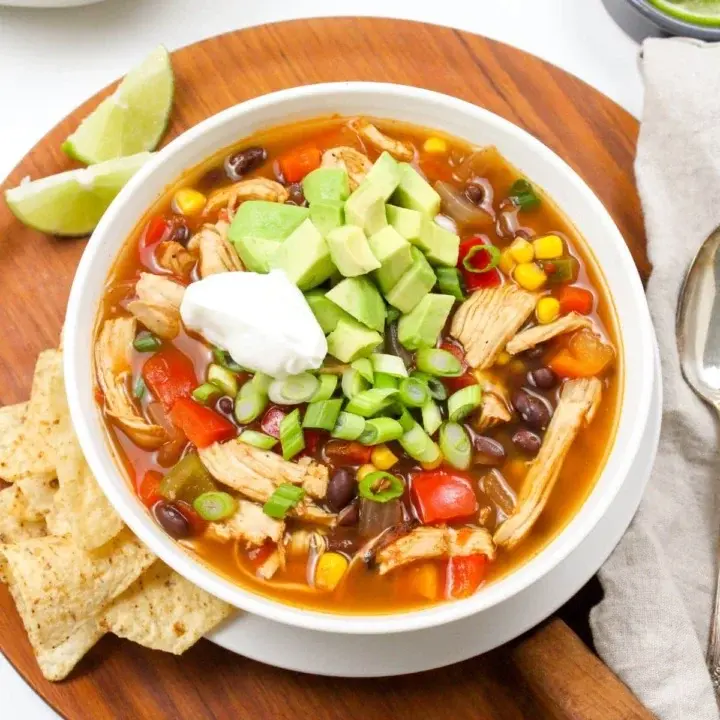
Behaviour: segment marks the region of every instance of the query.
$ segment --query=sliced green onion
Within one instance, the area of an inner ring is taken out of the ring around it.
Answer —
[[[484,244],[472,247],[463,259],[463,266],[468,272],[475,273],[485,273],[497,267],[500,261],[501,255],[500,249],[491,244]],[[484,251],[488,257],[487,261],[481,268],[471,262],[473,258]]]
[[[399,379],[392,376],[384,373],[375,373],[374,378],[374,386],[379,389],[397,389],[399,385]]]
[[[442,418],[439,406],[433,399],[429,398],[422,407],[421,411],[424,430],[431,436],[438,430],[442,423]]]
[[[346,408],[347,412],[354,413],[366,417],[371,417],[384,409],[397,394],[397,390],[389,388],[385,389],[380,389],[375,388],[361,392],[351,399]]]
[[[429,391],[427,385],[415,378],[406,378],[400,383],[399,390],[399,398],[402,403],[409,407],[419,408],[423,406],[429,398]]]
[[[441,293],[451,295],[462,302],[466,298],[463,290],[460,273],[456,268],[436,267],[435,272],[437,277],[438,285]]]
[[[134,396],[138,399],[142,399],[145,394],[147,390],[147,387],[142,376],[139,376],[136,381],[134,385],[133,392]]]
[[[547,276],[547,280],[549,284],[566,283],[572,283],[576,281],[579,273],[579,262],[575,257],[567,257],[544,261],[541,264]]]
[[[459,424],[455,422],[449,422],[442,425],[439,435],[439,445],[445,459],[450,464],[454,467],[461,470],[465,470],[470,467],[472,456],[472,445],[467,431]]]
[[[203,520],[214,522],[223,520],[233,515],[237,509],[237,502],[235,498],[227,492],[221,491],[204,492],[196,498],[193,503],[193,507]]]
[[[153,352],[161,348],[162,342],[160,339],[148,332],[140,332],[135,338],[133,342],[133,347],[140,352]]]
[[[232,372],[238,373],[244,371],[245,369],[233,360],[227,351],[215,346],[212,350],[215,361]]]
[[[332,437],[348,440],[357,440],[363,432],[366,422],[362,416],[346,412],[340,412],[336,423],[331,433]]]
[[[330,399],[334,393],[337,387],[338,381],[337,375],[327,374],[321,374],[318,378],[320,384],[314,395],[310,398],[310,402],[317,402]]]
[[[231,397],[235,397],[238,392],[238,380],[235,374],[226,368],[218,364],[211,364],[208,369],[207,380],[221,389],[223,393]]]
[[[528,210],[537,207],[540,203],[540,199],[535,192],[531,184],[525,179],[519,179],[510,187],[509,194],[510,199],[524,210]]]
[[[254,374],[252,378],[243,385],[240,390],[241,397],[251,393],[267,395],[269,388],[273,381],[273,378],[263,373],[258,372]]]
[[[245,430],[239,434],[238,438],[240,441],[257,448],[264,450],[270,450],[277,444],[278,439],[264,433],[253,430]]]
[[[424,372],[414,371],[411,376],[425,383],[427,386],[431,397],[436,400],[445,400],[448,395],[447,390],[442,381]]]
[[[410,430],[416,425],[416,421],[406,407],[401,407],[400,413],[397,419],[403,429],[404,432],[408,432]]]
[[[358,486],[358,491],[361,497],[375,502],[384,503],[402,496],[405,488],[403,481],[396,476],[384,471],[376,471],[367,474],[360,482]]]
[[[263,511],[269,516],[277,519],[281,519],[304,498],[305,492],[303,488],[294,485],[290,483],[283,483],[275,489],[273,493],[263,507]],[[300,412],[296,410],[292,412]]]
[[[300,413],[297,408],[280,420],[279,432],[283,458],[289,460],[303,450],[305,447],[304,437],[300,421]]]
[[[375,445],[399,439],[404,433],[403,428],[398,421],[387,417],[366,420],[364,432],[358,438],[361,443],[367,445]]]
[[[357,368],[351,367],[343,371],[341,383],[342,392],[349,401],[351,399],[356,395],[368,389],[368,383]]]
[[[367,358],[361,358],[351,362],[351,368],[357,370],[360,374],[368,383],[372,384],[374,375],[372,362]]]
[[[286,378],[273,380],[268,389],[268,395],[271,401],[277,404],[288,405],[294,405],[308,402],[315,393],[319,387],[320,383],[317,377],[307,372],[294,375]]]
[[[386,319],[388,325],[394,322],[400,317],[401,313],[397,308],[390,306],[386,308]]]
[[[417,351],[416,356],[416,366],[422,372],[435,376],[448,377],[452,377],[461,375],[463,371],[461,361],[451,353],[445,350],[434,348],[424,348]]]
[[[480,386],[476,384],[462,388],[449,397],[448,402],[448,414],[450,421],[458,422],[464,419],[468,414],[481,405],[482,399],[482,390]]]
[[[414,459],[422,463],[434,463],[440,456],[440,450],[436,443],[431,439],[419,424],[415,423],[398,441],[408,455]]]
[[[234,416],[238,423],[243,424],[247,424],[253,421],[263,413],[268,404],[268,400],[267,396],[256,392],[248,391],[243,394],[244,386],[236,398],[234,406]]]
[[[193,399],[199,403],[205,405],[213,404],[224,392],[216,385],[208,382],[201,385],[193,390],[192,395]]]
[[[408,377],[408,372],[402,359],[395,355],[378,353],[374,353],[370,357],[375,372],[382,373],[396,377]]]
[[[342,407],[343,399],[334,399],[310,403],[307,407],[303,420],[303,427],[322,429],[330,431],[334,429],[336,423]]]

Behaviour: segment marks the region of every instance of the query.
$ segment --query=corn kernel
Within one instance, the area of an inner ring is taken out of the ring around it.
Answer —
[[[515,374],[521,374],[525,372],[526,368],[525,363],[519,358],[515,358],[510,361],[508,366],[511,372]]]
[[[503,350],[497,356],[495,362],[496,365],[503,366],[507,365],[511,361],[512,357],[507,351]]]
[[[443,154],[447,152],[447,144],[445,140],[441,138],[437,137],[430,137],[424,142],[423,148],[426,152],[434,154]]]
[[[534,263],[529,262],[520,264],[513,270],[513,278],[521,287],[529,291],[533,291],[538,289],[544,285],[547,279],[546,275],[541,268]]]
[[[325,552],[320,557],[317,564],[315,575],[315,586],[320,589],[330,591],[334,590],[342,578],[348,567],[348,560],[341,554],[334,552]]]
[[[374,472],[378,469],[375,465],[371,464],[364,464],[358,468],[356,474],[356,478],[358,482],[362,481],[369,473]]]
[[[198,215],[204,209],[206,202],[206,196],[198,191],[188,188],[182,188],[175,193],[173,200],[174,208],[183,215],[188,216]]]
[[[535,257],[543,260],[560,258],[564,252],[562,239],[557,235],[551,234],[535,239],[532,244],[534,249]]]
[[[499,267],[502,272],[507,276],[511,276],[513,270],[517,264],[510,252],[509,248],[507,248],[502,251],[499,262]]]
[[[533,262],[534,256],[533,244],[522,238],[516,238],[511,244],[508,249],[511,256],[515,261],[520,264]]]
[[[547,324],[552,322],[558,318],[560,313],[560,302],[555,298],[550,296],[546,296],[539,299],[536,305],[536,315],[537,319],[540,324]]]
[[[397,463],[399,459],[386,445],[379,445],[372,450],[371,459],[373,465],[380,470],[387,470]]]
[[[424,470],[433,470],[439,467],[442,463],[444,459],[442,453],[438,453],[438,457],[434,461],[430,462],[426,462],[420,463]]]

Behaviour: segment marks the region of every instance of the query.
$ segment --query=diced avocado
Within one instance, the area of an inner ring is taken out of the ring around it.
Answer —
[[[247,269],[256,272],[268,272],[270,260],[278,249],[279,243],[289,236],[309,215],[308,209],[296,206],[264,201],[248,201],[241,204],[229,228],[228,237],[234,244],[242,261]]]
[[[434,217],[439,212],[441,201],[440,196],[424,178],[410,165],[406,163],[400,163],[401,178],[398,186],[392,197],[392,203],[401,207],[419,211],[430,217]]]
[[[320,167],[309,173],[302,181],[303,194],[310,205],[317,202],[328,201],[344,201],[350,196],[348,172],[341,168],[334,168]]]
[[[323,333],[327,334],[334,331],[339,321],[345,319],[354,322],[353,318],[341,308],[326,297],[326,293],[321,290],[313,290],[305,295],[306,300],[322,329]]]
[[[335,201],[327,200],[325,201],[316,201],[310,207],[309,216],[313,223],[324,237],[334,228],[342,226],[345,220],[344,207],[344,202],[340,201]]]
[[[379,292],[373,283],[368,278],[362,277],[347,278],[327,292],[327,298],[334,302],[357,320],[374,330],[383,331],[385,323],[385,304]]]
[[[369,238],[370,248],[381,266],[374,274],[374,278],[383,293],[388,293],[413,263],[410,243],[406,240],[391,226],[387,226]]]
[[[386,298],[389,303],[404,313],[410,313],[420,301],[432,288],[436,281],[435,273],[421,251],[413,246],[412,251],[413,264],[403,275],[395,286],[386,294]]]
[[[270,262],[271,268],[284,270],[288,277],[293,282],[302,290],[308,290],[326,281],[335,269],[327,243],[309,217],[281,244]]]
[[[346,277],[355,277],[380,268],[381,264],[372,252],[366,236],[361,228],[349,224],[331,231],[327,236],[327,242],[333,262],[339,271]]]
[[[432,264],[453,267],[457,265],[458,260],[460,239],[458,235],[445,229],[432,220],[426,217],[423,223],[420,238],[416,244],[424,251],[428,259]]]
[[[421,212],[388,204],[386,207],[386,214],[388,222],[401,235],[413,244],[417,244],[420,237],[423,223],[425,217]]]
[[[328,352],[342,362],[348,363],[371,354],[382,342],[382,336],[377,332],[368,328],[354,319],[340,319],[335,330],[327,336]]]
[[[371,235],[388,225],[385,210],[385,201],[381,192],[374,186],[365,182],[352,193],[345,204],[345,218],[347,224],[354,225],[362,228],[369,237]]]
[[[383,197],[385,201],[389,198],[396,189],[400,181],[400,170],[398,162],[385,150],[376,161],[362,183],[364,185],[372,185]]]
[[[454,296],[431,293],[427,293],[410,313],[402,316],[398,324],[398,338],[401,344],[410,350],[416,350],[425,347],[434,347],[451,311],[455,299]]]

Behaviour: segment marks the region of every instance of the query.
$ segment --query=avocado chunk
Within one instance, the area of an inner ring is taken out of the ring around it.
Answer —
[[[228,232],[228,237],[235,246],[244,265],[250,271],[265,273],[270,270],[270,261],[278,250],[279,244],[289,236],[309,215],[309,209],[296,206],[264,201],[246,201],[239,206]]]
[[[381,191],[371,184],[364,182],[349,197],[345,205],[345,218],[347,224],[354,225],[362,228],[369,237],[371,235],[388,225],[385,210],[385,201]]]
[[[419,211],[430,217],[434,217],[439,212],[441,201],[440,196],[424,178],[410,165],[406,163],[400,163],[401,178],[398,186],[391,199],[393,204],[405,208]]]
[[[425,217],[421,212],[388,204],[386,207],[386,214],[388,223],[402,236],[413,244],[417,244],[420,237],[423,224]]]
[[[342,362],[348,363],[371,354],[382,342],[383,338],[378,332],[370,329],[350,317],[349,319],[341,319],[337,324],[337,328],[327,336],[328,353]]]
[[[317,202],[328,201],[345,201],[350,194],[348,173],[342,168],[334,168],[320,167],[309,173],[302,181],[303,194],[310,205]]]
[[[331,231],[327,237],[327,241],[333,262],[339,271],[346,277],[355,277],[380,268],[381,264],[372,252],[366,236],[361,228],[349,224]]]
[[[373,283],[368,278],[362,277],[347,278],[331,289],[327,294],[328,298],[360,322],[374,330],[380,331],[384,330],[386,311],[382,297]]]
[[[401,174],[398,162],[385,150],[375,162],[362,184],[373,186],[378,193],[382,195],[385,201],[389,198],[396,189],[400,181]]]
[[[409,314],[403,315],[400,319],[398,325],[398,339],[403,346],[410,350],[415,350],[425,347],[434,347],[451,311],[455,299],[454,296],[431,293],[427,293]]]
[[[309,290],[326,281],[335,270],[327,243],[309,217],[281,244],[270,262],[271,268],[284,270],[290,280],[296,284],[301,290]]]
[[[323,333],[327,334],[333,332],[337,326],[339,321],[343,319],[355,322],[352,317],[337,305],[326,297],[326,293],[321,290],[313,290],[305,294],[306,300],[317,321],[321,327]]]
[[[413,259],[413,264],[402,276],[395,286],[386,294],[386,298],[389,303],[404,313],[410,313],[425,295],[429,293],[436,281],[435,273],[421,251],[414,246],[411,250]]]
[[[388,293],[413,263],[410,243],[406,240],[391,226],[387,226],[369,238],[369,247],[381,265],[374,274],[374,278],[383,293]]]
[[[431,264],[452,267],[456,267],[458,260],[460,239],[458,235],[445,229],[429,218],[425,217],[422,226],[420,237],[416,244],[423,250]]]
[[[325,238],[332,229],[343,226],[345,221],[344,210],[344,203],[341,201],[324,200],[326,201],[317,201],[310,205],[309,216],[313,223]]]

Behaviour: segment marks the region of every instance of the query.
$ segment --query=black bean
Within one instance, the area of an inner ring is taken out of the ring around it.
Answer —
[[[217,407],[220,411],[228,415],[232,414],[234,409],[234,401],[229,396],[224,396],[218,400]]]
[[[525,389],[514,392],[511,400],[514,408],[525,422],[532,428],[537,430],[541,430],[546,428],[552,413],[548,402],[542,398]]]
[[[543,389],[550,389],[556,386],[558,379],[557,375],[549,368],[544,366],[528,372],[528,382],[538,388]]]
[[[186,246],[190,239],[191,235],[188,227],[184,224],[176,224],[173,228],[170,234],[169,240],[177,242],[184,246]]]
[[[527,350],[523,354],[526,358],[533,359],[541,356],[544,352],[544,348],[542,344],[536,346]]]
[[[473,444],[475,451],[473,458],[475,464],[494,466],[501,465],[505,459],[506,453],[502,444],[498,441],[492,438],[482,435],[475,435],[473,438]]]
[[[292,183],[286,188],[289,194],[289,198],[286,204],[293,204],[302,207],[306,206],[307,204],[303,191],[301,183]]]
[[[346,527],[335,527],[327,536],[327,551],[338,552],[351,557],[358,551],[365,541],[354,529]]]
[[[350,503],[355,496],[357,487],[354,472],[347,468],[340,468],[334,471],[329,483],[326,497],[329,508],[334,512],[338,512]]]
[[[483,201],[485,194],[483,188],[478,185],[470,183],[466,187],[464,193],[467,199],[472,203],[476,205],[480,205]]]
[[[179,510],[174,505],[161,501],[154,505],[152,511],[157,521],[169,535],[176,539],[181,539],[189,537],[191,533],[191,529],[189,523]]]
[[[340,526],[346,526],[348,527],[357,525],[359,518],[359,507],[357,502],[353,501],[339,512],[337,520],[337,524]]]
[[[263,163],[267,158],[267,152],[265,148],[257,146],[253,146],[230,155],[225,161],[225,171],[230,179],[236,181]]]
[[[540,448],[542,442],[540,437],[533,432],[525,428],[521,428],[516,431],[511,438],[514,445],[515,445],[525,452],[531,455],[536,455]]]

